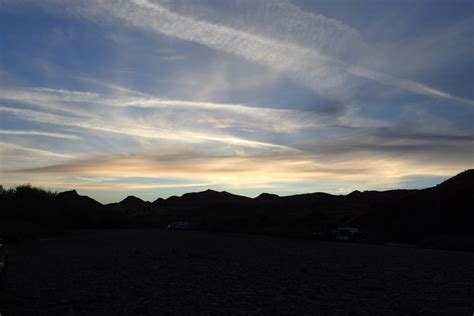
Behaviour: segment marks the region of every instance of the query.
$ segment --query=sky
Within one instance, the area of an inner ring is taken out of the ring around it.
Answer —
[[[474,2],[459,0],[360,0],[52,0],[0,0],[0,183],[5,187],[28,183],[56,191],[75,189],[104,203],[118,201],[131,194],[146,200],[208,189],[223,190],[252,197],[264,192],[286,195],[319,191],[342,195],[355,190],[377,190],[430,187],[474,165]]]

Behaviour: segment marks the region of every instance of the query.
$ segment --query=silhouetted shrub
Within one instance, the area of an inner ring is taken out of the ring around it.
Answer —
[[[6,189],[0,184],[0,198],[21,199],[28,200],[44,200],[54,198],[57,194],[56,192],[52,192],[39,187],[32,186],[31,184],[27,183],[28,184],[23,184],[13,188]]]

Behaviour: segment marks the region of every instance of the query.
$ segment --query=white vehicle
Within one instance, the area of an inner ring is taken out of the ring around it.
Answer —
[[[177,221],[179,222],[174,222],[169,224],[167,227],[168,230],[188,230],[190,229],[190,225],[189,222],[181,221]]]
[[[4,289],[6,281],[6,277],[8,257],[8,252],[6,246],[4,245],[2,240],[0,238],[0,289]]]
[[[337,229],[333,231],[334,235],[334,239],[337,241],[356,241],[359,239],[360,235],[360,231],[358,228],[350,227],[338,227]]]

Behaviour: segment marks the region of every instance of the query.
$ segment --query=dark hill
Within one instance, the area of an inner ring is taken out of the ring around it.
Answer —
[[[105,206],[109,209],[121,212],[123,215],[131,217],[140,217],[148,215],[152,212],[152,203],[148,202],[149,201],[144,201],[137,197],[133,196],[129,196],[117,203],[108,204]]]
[[[260,195],[255,198],[255,200],[264,201],[275,201],[280,199],[280,196],[276,195],[277,194],[261,193]]]
[[[80,195],[74,190],[59,193],[55,193],[28,185],[23,185],[13,189],[5,190],[3,188],[0,192],[0,222],[7,223],[15,223],[16,228],[12,230],[7,230],[11,233],[23,236],[36,234],[33,232],[27,232],[32,226],[37,227],[36,231],[43,231],[58,232],[72,228],[82,228],[103,227],[112,225],[116,225],[118,221],[123,219],[120,214],[106,208],[100,203],[89,197]],[[6,229],[0,227],[0,236]]]
[[[57,195],[54,202],[54,206],[61,213],[64,226],[69,227],[96,227],[101,225],[107,217],[113,216],[102,204],[87,196],[79,195],[76,190],[72,190],[59,193]]]
[[[361,226],[376,233],[379,238],[407,242],[421,241],[442,236],[474,236],[474,230],[471,229],[474,222],[474,212],[472,211],[474,203],[474,170],[468,170],[434,187],[426,189],[411,191],[397,199],[393,200],[382,209],[378,208],[367,213],[354,220],[354,224]]]
[[[180,197],[172,197],[160,204],[170,220],[187,220],[193,222],[196,227],[205,229],[295,235],[309,235],[318,231],[328,230],[339,225],[351,225],[361,227],[371,241],[420,242],[434,236],[447,236],[474,235],[469,226],[474,222],[473,214],[470,210],[473,204],[474,190],[474,170],[468,170],[432,188],[420,190],[355,191],[346,195],[333,195],[325,193],[309,193],[282,197],[272,194],[264,193],[253,199],[228,193],[209,190],[202,192],[184,194]]]
[[[129,196],[120,202],[104,205],[86,196],[81,196],[74,190],[56,194],[27,185],[8,190],[0,189],[1,221],[9,220],[22,221],[48,227],[72,228],[79,227],[102,227],[132,225],[163,227],[173,221],[189,221],[192,227],[198,229],[298,236],[306,237],[332,229],[338,226],[357,226],[364,232],[366,239],[376,241],[388,241],[417,243],[442,238],[466,237],[474,239],[474,231],[471,226],[474,221],[474,213],[471,209],[474,204],[474,170],[468,170],[434,187],[420,190],[355,191],[346,195],[333,195],[325,193],[314,193],[286,196],[264,193],[253,199],[223,191],[208,190],[176,196],[166,199],[159,198],[152,203],[144,201],[134,196]]]
[[[252,199],[244,196],[236,195],[229,193],[225,191],[220,192],[208,189],[208,190],[200,192],[191,193],[187,193],[179,197],[173,196],[169,198],[165,201],[164,205],[169,208],[178,209],[188,208],[192,209],[211,208],[227,206],[232,208],[251,204]]]
[[[78,194],[76,190],[69,191],[65,191],[57,194],[56,199],[57,201],[65,206],[75,208],[90,208],[94,209],[101,208],[102,204],[91,198],[87,196],[83,196]]]
[[[435,187],[439,190],[454,191],[458,191],[462,193],[470,191],[474,188],[474,169],[470,169],[463,172],[443,182]]]
[[[126,198],[121,201],[120,202],[107,204],[106,206],[119,209],[125,209],[142,208],[147,207],[151,205],[151,203],[134,196],[127,196]]]
[[[139,198],[134,196],[127,196],[127,197],[118,203],[119,204],[121,204],[125,206],[140,206],[145,204],[149,204],[149,202],[146,202]]]
[[[166,205],[166,200],[162,198],[157,198],[156,200],[152,202],[152,206],[156,208],[159,208],[164,207],[165,203]]]

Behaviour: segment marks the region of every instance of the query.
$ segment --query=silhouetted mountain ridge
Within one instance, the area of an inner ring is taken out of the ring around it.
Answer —
[[[439,189],[452,190],[467,190],[470,188],[474,187],[474,169],[470,169],[462,172],[455,176],[446,180],[434,187],[435,188]]]
[[[387,236],[398,241],[410,241],[437,236],[474,236],[472,225],[474,221],[474,213],[472,209],[474,202],[474,170],[467,170],[453,177],[434,187],[420,190],[411,190],[386,205],[385,209],[379,209],[368,212],[356,219],[353,223],[376,232],[380,235]]]
[[[433,187],[420,190],[354,191],[346,195],[333,195],[321,192],[282,196],[264,192],[255,198],[251,198],[222,191],[207,190],[199,192],[186,193],[181,196],[172,196],[166,199],[160,198],[151,203],[131,195],[119,202],[104,205],[86,196],[81,196],[74,190],[58,193],[54,193],[29,186],[22,186],[9,190],[0,189],[1,220],[12,219],[49,227],[93,227],[138,225],[163,227],[173,221],[188,221],[194,229],[230,231],[299,236],[310,236],[316,232],[324,232],[341,225],[350,225],[359,227],[373,240],[387,241],[418,242],[434,236],[458,236],[463,235],[474,236],[474,232],[470,227],[474,220],[474,213],[470,210],[474,203],[474,170],[467,170]]]
[[[179,197],[175,196],[170,197],[163,202],[162,201],[162,206],[169,208],[180,209],[187,208],[191,208],[195,209],[200,208],[215,207],[227,205],[228,206],[240,206],[244,204],[248,204],[253,199],[243,196],[237,195],[224,191],[219,192],[209,189],[201,192],[186,193]]]
[[[127,196],[127,197],[120,201],[121,202],[106,204],[106,206],[110,207],[127,208],[140,207],[144,207],[150,205],[151,205],[151,203],[147,201],[145,201],[137,197],[133,196]]]
[[[128,196],[121,201],[117,203],[111,203],[104,206],[110,210],[119,211],[122,215],[130,217],[142,217],[151,214],[153,205],[151,202],[145,201],[137,197],[133,196]]]
[[[264,201],[275,201],[280,199],[280,196],[275,194],[263,193],[260,194],[260,195],[255,198],[255,200]]]
[[[67,205],[71,206],[75,208],[80,207],[86,207],[99,208],[103,205],[101,203],[87,196],[83,196],[78,194],[76,190],[72,190],[68,191],[65,191],[57,194],[56,199]]]

